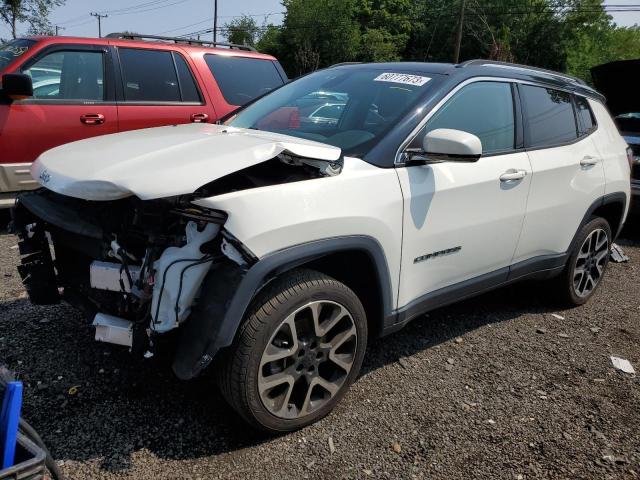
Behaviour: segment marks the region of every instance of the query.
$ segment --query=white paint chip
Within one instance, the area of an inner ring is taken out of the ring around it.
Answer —
[[[619,370],[625,373],[631,374],[635,374],[635,370],[629,361],[625,359],[613,356],[610,356],[611,360],[614,367]]]
[[[422,76],[406,74],[398,73],[383,73],[374,79],[374,81],[389,82],[409,85],[418,86],[422,86],[432,79],[431,78]]]

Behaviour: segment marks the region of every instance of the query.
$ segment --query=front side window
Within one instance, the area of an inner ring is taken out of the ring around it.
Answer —
[[[354,68],[342,67],[319,71],[300,78],[259,99],[230,118],[226,123],[236,127],[268,131],[321,142],[341,148],[345,155],[363,157],[422,100],[430,93],[432,85],[439,82],[428,74],[417,72],[398,72],[362,67]]]
[[[596,125],[594,116],[587,99],[584,97],[579,96],[575,96],[576,109],[577,115],[579,119],[579,126],[581,135],[587,134],[593,130]]]
[[[104,100],[104,68],[103,53],[96,51],[55,51],[38,60],[22,72],[32,77],[34,98],[40,99],[83,100],[99,101]]]
[[[0,73],[12,62],[26,53],[36,42],[28,39],[18,39],[0,45]]]
[[[269,60],[257,58],[211,54],[206,54],[205,60],[219,87],[226,102],[231,105],[241,106],[262,95],[282,85],[284,82],[273,62]]]
[[[119,54],[122,70],[124,89],[124,101],[159,102],[180,102],[181,98],[176,69],[173,62],[172,53],[167,51],[119,48]]]
[[[464,87],[450,98],[428,121],[425,126],[409,146],[415,148],[421,148],[424,136],[432,130],[443,128],[460,130],[476,135],[481,141],[484,155],[507,151],[514,149],[515,135],[514,108],[511,85],[503,82],[475,82]]]
[[[549,88],[521,84],[520,89],[525,119],[525,126],[528,136],[528,146],[536,148],[553,146],[574,141],[577,137],[577,126],[570,94],[565,92]]]

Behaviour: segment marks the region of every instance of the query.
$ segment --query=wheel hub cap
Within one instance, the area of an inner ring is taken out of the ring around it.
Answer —
[[[276,329],[262,355],[258,380],[258,389],[262,403],[269,412],[277,417],[291,419],[305,416],[319,409],[335,396],[345,382],[355,359],[357,344],[357,333],[354,321],[348,310],[340,304],[329,301],[314,301],[301,307],[287,317]]]

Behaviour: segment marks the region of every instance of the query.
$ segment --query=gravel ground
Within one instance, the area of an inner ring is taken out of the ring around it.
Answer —
[[[225,403],[208,377],[184,384],[173,377],[166,361],[134,362],[125,350],[92,341],[92,329],[70,306],[34,307],[27,302],[14,269],[18,258],[14,236],[0,234],[0,357],[26,384],[24,414],[39,431],[70,479],[351,478],[499,478],[509,479],[552,478],[638,478],[640,474],[640,384],[637,377],[613,370],[609,355],[624,357],[640,368],[640,234],[620,242],[631,259],[627,264],[612,264],[601,289],[587,306],[560,311],[536,283],[517,285],[431,313],[400,332],[371,344],[361,377],[332,415],[315,425],[287,436],[271,437],[249,430]]]

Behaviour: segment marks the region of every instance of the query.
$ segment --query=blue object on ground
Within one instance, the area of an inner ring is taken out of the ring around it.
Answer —
[[[0,412],[0,469],[10,468],[14,462],[22,399],[22,392],[23,388],[22,383],[17,381],[7,383],[2,402],[2,408]]]

